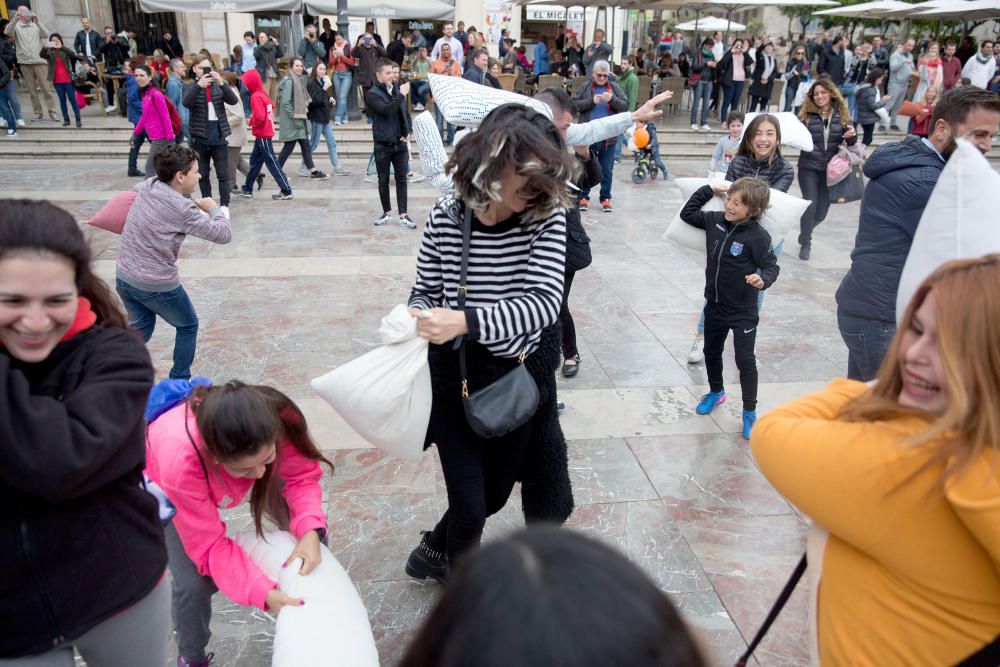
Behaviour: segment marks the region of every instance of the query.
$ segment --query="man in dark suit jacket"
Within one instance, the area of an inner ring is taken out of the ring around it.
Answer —
[[[489,55],[487,49],[480,48],[473,52],[470,66],[465,69],[462,78],[483,85],[490,85],[486,80],[486,71],[488,67]]]
[[[74,49],[76,53],[87,56],[93,63],[100,59],[100,49],[102,41],[102,35],[91,29],[91,23],[89,18],[82,18],[81,21],[83,29],[77,32],[74,41]]]

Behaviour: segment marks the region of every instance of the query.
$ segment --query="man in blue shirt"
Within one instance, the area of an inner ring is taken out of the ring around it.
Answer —
[[[547,37],[541,36],[537,44],[535,45],[533,55],[534,59],[533,66],[533,73],[536,77],[540,75],[548,74],[550,71],[550,58]]]
[[[593,120],[624,112],[628,109],[628,100],[616,82],[610,80],[610,66],[607,60],[600,60],[593,63],[591,70],[591,81],[581,86],[573,100],[575,109],[579,114],[579,123],[586,123]],[[592,151],[601,164],[603,175],[600,191],[600,199],[603,211],[607,213],[612,212],[611,190],[615,151],[617,136],[590,145]],[[580,210],[587,210],[589,203],[589,189],[581,195]]]

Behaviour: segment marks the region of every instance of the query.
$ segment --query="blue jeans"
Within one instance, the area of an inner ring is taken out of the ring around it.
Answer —
[[[614,164],[614,155],[616,139],[608,139],[592,144],[590,147],[601,166],[602,170],[602,179],[600,187],[600,201],[611,200],[612,179]],[[588,188],[582,195],[582,199],[590,199],[590,189]]]
[[[425,80],[413,80],[411,83],[411,87],[414,103],[426,106],[430,91],[429,82]]]
[[[851,379],[867,382],[875,378],[896,332],[895,323],[854,317],[838,309],[838,327],[849,353],[847,376]]]
[[[343,123],[347,121],[348,115],[348,98],[351,92],[352,76],[351,72],[343,72],[335,71],[333,78],[334,87],[337,103],[335,119]]]
[[[787,85],[785,92],[785,99],[784,112],[791,112],[793,108],[794,99],[796,95],[797,91],[797,86]]]
[[[617,139],[615,149],[615,161],[620,161],[621,160],[623,144],[627,144],[627,140],[625,134],[620,134]]]
[[[59,100],[64,120],[68,122],[69,116],[67,102],[69,102],[73,110],[76,121],[80,121],[80,110],[76,98],[76,91],[72,83],[55,83],[53,85]]]
[[[857,85],[854,83],[844,83],[838,88],[848,103],[850,116],[852,120],[856,118],[856,110],[857,106],[856,99],[856,91]]]
[[[743,81],[734,81],[733,83],[723,86],[723,100],[720,112],[720,122],[725,123],[730,110],[738,110],[745,82]]]
[[[10,81],[7,85],[6,89],[7,101],[7,106],[11,109],[16,119],[21,119],[22,117],[21,107],[17,95],[17,83],[12,74]]]
[[[251,116],[252,110],[251,110],[250,93],[244,84],[240,80],[240,91],[245,115],[248,119]]]
[[[698,112],[699,102],[702,106],[700,121],[700,125],[706,125],[709,107],[711,101],[712,89],[712,81],[699,80],[692,90],[691,121],[692,125],[699,124],[698,119]]]
[[[330,161],[332,166],[336,168],[339,164],[336,143],[331,124],[328,122],[323,124],[317,123],[311,123],[311,130],[310,149],[314,154],[319,144],[321,134],[326,142]]]
[[[758,316],[762,310],[764,300],[765,292],[764,290],[760,290],[758,296],[757,312]],[[704,310],[703,310],[699,321],[697,330],[699,334],[704,334],[704,327],[705,319]],[[780,255],[783,248],[784,238],[774,248],[774,254],[777,259]]]
[[[126,309],[130,325],[140,332],[147,343],[153,335],[157,314],[176,329],[173,357],[173,366],[168,377],[179,379],[191,379],[191,366],[195,357],[196,343],[199,324],[197,315],[191,302],[182,286],[163,292],[152,292],[136,288],[116,278],[116,290]]]
[[[438,106],[435,102],[434,109],[434,113],[437,127],[442,133],[442,137],[447,145],[453,142],[456,131],[456,126],[446,122],[445,118],[438,108]],[[447,125],[447,130],[446,134],[443,126]]]
[[[16,118],[10,104],[7,89],[5,88],[0,89],[0,117],[6,120],[8,128],[16,131]]]

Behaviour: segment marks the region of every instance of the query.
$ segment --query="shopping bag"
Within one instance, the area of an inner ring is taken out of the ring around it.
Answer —
[[[830,161],[827,165],[826,174],[827,186],[831,187],[845,179],[850,172],[852,167],[851,161],[845,146],[841,145],[838,150],[838,152]]]
[[[428,342],[418,336],[415,320],[404,305],[397,305],[383,320],[379,331],[384,345],[373,350],[312,381],[310,386],[335,409],[354,430],[368,442],[386,453],[408,460],[419,460],[423,450],[431,409],[431,383],[428,362]]]
[[[796,91],[796,94],[793,101],[793,108],[801,107],[806,99],[813,83],[812,81],[806,81],[800,83]]]

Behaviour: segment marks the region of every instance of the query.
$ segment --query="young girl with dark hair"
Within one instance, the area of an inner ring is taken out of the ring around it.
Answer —
[[[151,68],[146,65],[133,65],[133,71],[135,80],[138,86],[142,105],[142,111],[140,119],[133,129],[133,135],[130,141],[130,148],[144,130],[151,143],[144,170],[147,175],[155,173],[154,157],[167,146],[174,142],[175,137],[165,96],[153,83]]]
[[[863,130],[862,145],[867,146],[872,145],[875,125],[879,120],[878,112],[885,109],[889,96],[881,96],[880,89],[885,80],[885,71],[877,67],[868,72],[865,82],[858,86],[856,91],[857,109],[857,119]]]
[[[106,285],[92,272],[90,250],[76,221],[67,212],[46,202],[7,200],[0,209],[0,434],[4,454],[0,472],[0,535],[5,548],[0,556],[0,626],[0,665],[72,665],[75,648],[91,666],[166,664],[170,600],[166,552],[155,499],[142,488],[144,407],[154,377],[151,361],[142,341],[130,329]]]
[[[206,655],[213,593],[221,589],[233,602],[279,613],[283,606],[304,604],[284,594],[226,534],[226,525],[218,511],[238,506],[250,493],[250,507],[257,533],[262,535],[262,521],[265,516],[283,530],[289,530],[299,542],[285,564],[301,556],[303,576],[320,564],[320,542],[326,539],[326,519],[322,508],[321,463],[332,466],[311,440],[303,413],[287,396],[272,388],[233,381],[221,386],[197,388],[188,399],[156,418],[147,428],[147,476],[164,490],[178,512],[165,530],[170,569],[174,577],[173,608],[179,667],[205,667],[212,662],[213,654]]]

